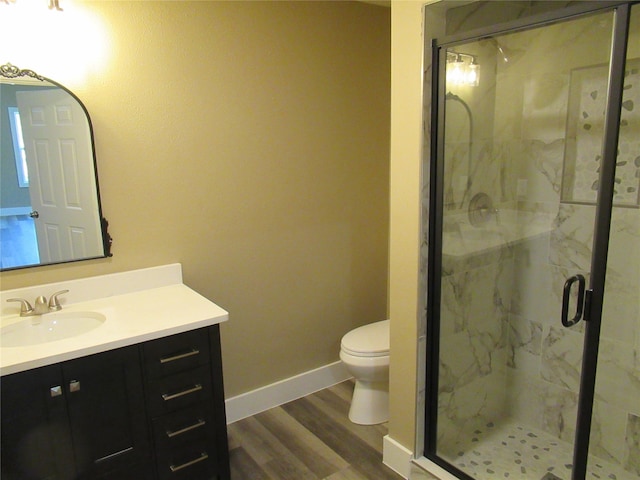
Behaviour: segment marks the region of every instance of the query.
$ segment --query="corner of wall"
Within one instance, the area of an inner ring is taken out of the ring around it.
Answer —
[[[387,434],[383,439],[383,463],[407,480],[409,478],[410,470],[410,465],[413,454],[413,452],[403,446]]]
[[[389,306],[391,322],[390,409],[389,435],[398,446],[409,445],[412,449],[415,438],[417,393],[418,299],[419,286],[421,182],[422,148],[422,63],[423,57],[422,2],[392,2],[392,35],[391,156],[389,276]],[[385,448],[389,452],[395,450],[390,446]]]

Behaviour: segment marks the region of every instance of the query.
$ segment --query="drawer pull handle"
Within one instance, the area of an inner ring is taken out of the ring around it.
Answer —
[[[169,467],[171,471],[172,472],[176,472],[180,470],[188,467],[200,462],[208,459],[208,455],[206,452],[202,452],[199,457],[185,463],[175,466],[177,465],[170,465]]]
[[[201,352],[198,349],[194,348],[191,351],[176,355],[168,357],[164,357],[160,358],[160,363],[163,364],[179,360],[190,357],[191,356],[197,355]]]
[[[167,430],[166,433],[169,438],[173,438],[174,437],[195,429],[203,426],[207,423],[202,419],[198,419],[196,423],[178,430],[171,431]]]
[[[133,447],[132,446],[122,450],[108,455],[95,460],[94,463],[98,463],[102,462],[106,460],[113,459],[113,458],[126,453],[133,451]]]
[[[197,392],[202,390],[203,388],[201,384],[196,384],[191,388],[172,394],[166,394],[168,393],[162,394],[163,401],[167,401],[172,400],[179,397]]]

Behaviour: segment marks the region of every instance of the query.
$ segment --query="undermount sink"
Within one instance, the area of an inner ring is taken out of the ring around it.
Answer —
[[[23,317],[20,321],[6,326],[0,329],[0,346],[5,347],[17,347],[41,344],[73,337],[87,332],[100,326],[106,321],[106,317],[101,313],[88,311],[68,312],[63,311],[39,316]]]

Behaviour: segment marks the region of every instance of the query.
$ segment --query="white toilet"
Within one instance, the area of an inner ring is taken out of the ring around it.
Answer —
[[[371,425],[386,422],[389,416],[388,399],[389,375],[389,320],[384,320],[356,328],[342,337],[341,345],[340,358],[356,381],[348,418],[354,423],[364,425]]]

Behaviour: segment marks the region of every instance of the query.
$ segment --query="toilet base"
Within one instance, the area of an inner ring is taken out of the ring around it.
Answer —
[[[362,425],[373,425],[386,422],[389,417],[388,382],[365,382],[360,380],[356,380],[354,391],[349,412],[349,420],[354,423]]]

